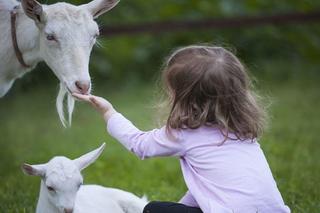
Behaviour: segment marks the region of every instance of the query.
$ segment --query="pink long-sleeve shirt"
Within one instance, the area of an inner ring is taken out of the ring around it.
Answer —
[[[285,205],[260,146],[256,141],[247,140],[249,141],[227,140],[221,145],[224,137],[218,129],[214,127],[204,126],[197,129],[192,129],[173,130],[174,140],[166,134],[165,127],[146,132],[138,129],[132,123],[119,113],[112,115],[107,124],[107,129],[109,133],[128,149],[142,159],[151,157],[162,156],[175,156],[179,157],[182,170],[188,191],[180,201],[182,203],[189,206],[199,207],[205,213],[287,213],[291,210]]]

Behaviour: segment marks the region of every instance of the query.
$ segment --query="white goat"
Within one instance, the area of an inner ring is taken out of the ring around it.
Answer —
[[[65,157],[55,157],[45,164],[35,165],[23,164],[22,169],[26,174],[31,175],[39,176],[42,178],[39,198],[37,206],[36,213],[117,213],[142,213],[144,207],[147,203],[146,198],[140,198],[131,193],[117,189],[104,187],[96,185],[82,185],[83,181],[80,171],[88,166],[96,160],[102,152],[105,146],[104,143],[101,147],[74,160],[71,160]]]
[[[26,73],[32,70],[39,62],[44,61],[51,69],[60,81],[60,90],[57,99],[57,109],[61,122],[65,127],[67,123],[64,117],[63,103],[65,95],[68,93],[68,109],[69,117],[68,121],[70,126],[74,104],[74,100],[70,93],[74,92],[79,93],[86,94],[90,93],[91,87],[91,82],[88,67],[90,54],[99,32],[98,26],[94,19],[113,8],[120,0],[94,0],[87,4],[76,6],[66,3],[58,3],[50,5],[42,5],[35,0],[21,0],[21,3],[15,0],[0,0],[0,97],[3,97],[9,90],[16,79],[21,77]],[[15,48],[14,35],[16,35],[16,46]],[[15,33],[11,31],[15,28]]]

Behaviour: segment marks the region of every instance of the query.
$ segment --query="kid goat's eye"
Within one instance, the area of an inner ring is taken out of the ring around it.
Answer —
[[[47,189],[52,192],[55,192],[55,189],[53,187],[47,186]]]
[[[54,35],[52,34],[48,34],[46,38],[47,38],[47,40],[51,41],[55,41],[56,39]]]

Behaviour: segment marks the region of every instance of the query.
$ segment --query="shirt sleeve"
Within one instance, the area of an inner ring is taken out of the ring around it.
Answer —
[[[196,201],[192,195],[188,190],[185,195],[180,199],[179,203],[181,203],[188,206],[193,207],[199,207],[198,203]]]
[[[143,159],[152,157],[163,156],[183,156],[185,148],[184,147],[182,137],[182,132],[177,130],[172,130],[172,140],[171,137],[167,135],[165,126],[160,129],[156,129],[149,131],[141,131],[136,127],[127,119],[123,115],[119,113],[114,113],[110,118],[107,123],[107,131],[125,147],[130,151],[136,154],[139,158]]]

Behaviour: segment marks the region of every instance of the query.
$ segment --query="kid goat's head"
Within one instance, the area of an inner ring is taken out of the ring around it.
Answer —
[[[38,202],[43,202],[47,204],[46,208],[54,209],[57,212],[66,213],[73,212],[76,195],[83,182],[82,176],[80,172],[96,160],[102,152],[106,144],[102,144],[99,148],[84,155],[76,159],[72,160],[68,158],[60,156],[52,158],[48,163],[35,165],[23,164],[22,169],[25,174],[36,176],[40,176],[42,179],[41,184],[40,197]]]
[[[40,56],[52,70],[60,81],[60,92],[57,101],[58,113],[63,124],[65,125],[62,103],[65,95],[69,92],[68,102],[69,120],[69,124],[71,121],[71,116],[73,109],[74,102],[70,93],[77,93],[86,94],[90,93],[91,87],[91,83],[88,66],[90,54],[93,46],[99,33],[99,29],[97,24],[94,19],[115,7],[120,0],[94,0],[87,4],[76,6],[66,3],[58,3],[50,5],[42,5],[35,0],[22,0],[21,4],[25,14],[34,21],[39,31],[39,46]]]

